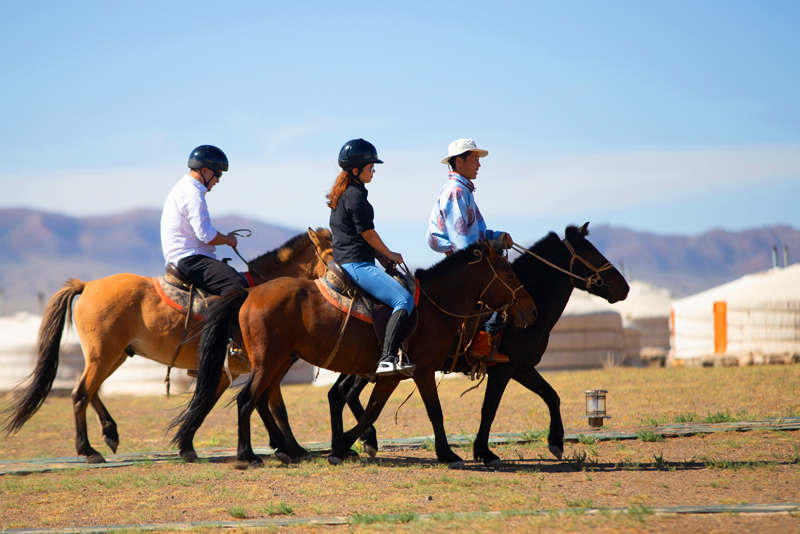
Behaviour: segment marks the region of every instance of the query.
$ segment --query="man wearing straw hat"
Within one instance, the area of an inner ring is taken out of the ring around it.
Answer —
[[[480,159],[488,155],[488,151],[478,148],[473,139],[458,139],[449,144],[448,155],[440,161],[450,167],[449,180],[441,187],[430,217],[427,235],[427,243],[431,249],[448,255],[483,239],[495,240],[508,249],[514,242],[507,233],[488,229],[474,198],[474,182],[481,166]],[[495,353],[490,346],[504,327],[496,312],[484,325],[486,332],[480,332],[474,343],[472,352],[488,363],[503,363],[509,361],[505,355]]]

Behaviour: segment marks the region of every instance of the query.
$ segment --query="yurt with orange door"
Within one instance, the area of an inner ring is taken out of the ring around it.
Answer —
[[[673,301],[671,321],[671,347],[667,363],[674,365],[690,365],[720,363],[736,363],[743,364],[797,361],[800,354],[800,263],[783,268],[777,268],[746,276],[695,295]]]

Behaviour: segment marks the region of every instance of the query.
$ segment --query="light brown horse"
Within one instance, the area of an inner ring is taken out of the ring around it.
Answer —
[[[85,358],[85,368],[72,394],[76,431],[75,444],[78,455],[86,456],[88,463],[103,463],[106,459],[89,444],[86,420],[86,411],[90,402],[100,421],[105,442],[115,453],[119,443],[118,427],[99,397],[98,391],[103,382],[131,356],[138,355],[169,366],[184,369],[195,369],[197,348],[202,322],[190,319],[164,302],[155,289],[152,278],[123,273],[88,282],[70,279],[51,298],[44,311],[38,341],[38,356],[31,382],[17,401],[5,411],[9,414],[5,428],[7,434],[17,432],[39,409],[49,393],[57,371],[62,333],[65,325],[74,318]],[[253,282],[257,285],[279,277],[298,277],[313,279],[324,276],[328,261],[332,259],[330,230],[320,228],[315,232],[309,228],[307,234],[299,234],[277,249],[260,256],[248,263]],[[213,387],[217,399],[232,382],[225,373]],[[249,372],[247,362],[236,366],[232,358],[230,369],[232,379]],[[74,307],[74,312],[70,313],[72,300],[81,295]],[[282,399],[275,397],[276,404],[283,405]]]
[[[184,458],[190,460],[197,456],[191,446],[194,435],[216,401],[213,390],[221,376],[228,339],[241,334],[252,370],[249,380],[238,396],[239,426],[238,459],[256,467],[264,464],[253,452],[250,433],[250,416],[256,408],[276,441],[271,443],[280,459],[307,456],[294,438],[286,420],[278,432],[274,432],[276,425],[265,403],[272,391],[280,389],[280,379],[296,356],[316,366],[323,366],[337,372],[355,374],[374,374],[381,349],[371,324],[350,320],[340,339],[345,314],[329,304],[312,281],[282,278],[252,289],[229,291],[211,308],[198,351],[197,385],[189,405],[170,427],[181,425],[173,440]],[[434,374],[446,357],[459,327],[480,300],[492,308],[507,310],[516,325],[523,327],[532,323],[536,315],[535,304],[519,282],[509,263],[486,243],[480,243],[451,255],[430,269],[415,272],[422,294],[418,307],[418,327],[409,340],[408,357],[417,366],[413,376],[434,428],[437,459],[454,467],[462,465],[461,458],[454,453],[447,442]],[[364,428],[374,422],[401,378],[388,376],[377,381],[365,413],[356,427],[338,438],[332,445],[331,463],[356,454],[350,448]]]

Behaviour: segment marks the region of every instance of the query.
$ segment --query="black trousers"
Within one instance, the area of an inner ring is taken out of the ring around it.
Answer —
[[[194,255],[179,260],[177,265],[178,271],[196,286],[205,290],[212,294],[219,295],[230,289],[237,288],[247,288],[248,284],[244,276],[230,266],[223,262],[203,255]]]

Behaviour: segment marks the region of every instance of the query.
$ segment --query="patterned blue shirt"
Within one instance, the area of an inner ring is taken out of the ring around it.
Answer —
[[[444,253],[453,252],[463,249],[480,240],[495,238],[497,232],[487,229],[483,218],[475,202],[473,192],[475,188],[471,181],[457,173],[450,171],[448,182],[442,186],[432,211],[429,222],[427,236],[428,246],[435,251]]]

